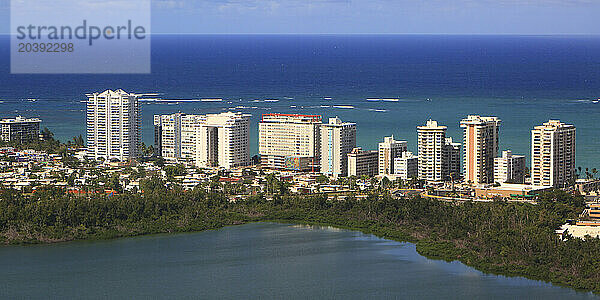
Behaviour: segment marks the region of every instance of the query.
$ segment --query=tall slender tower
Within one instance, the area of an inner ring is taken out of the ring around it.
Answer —
[[[321,173],[336,177],[342,176],[347,176],[348,168],[348,155],[356,146],[356,123],[352,123],[342,122],[339,118],[330,118],[329,123],[321,125],[321,144]]]
[[[476,115],[470,115],[461,121],[460,125],[464,130],[464,154],[463,158],[464,174],[464,181],[474,184],[494,183],[494,160],[498,155],[499,127],[501,122],[499,118],[495,117],[483,117]]]
[[[87,105],[87,146],[89,155],[95,159],[103,159],[107,160],[116,159],[120,161],[127,161],[135,158],[139,155],[140,133],[139,135],[140,121],[138,99],[137,95],[119,89],[115,91],[107,90],[101,93],[97,93],[87,94],[88,98]]]
[[[542,125],[534,127],[532,131],[532,140],[531,144],[532,162],[531,173],[532,185],[539,186],[552,186],[561,188],[566,186],[575,179],[575,147],[576,142],[575,137],[576,129],[574,125],[562,123],[557,120],[550,120]]]
[[[417,126],[418,140],[418,174],[421,179],[436,181],[441,181],[446,179],[448,175],[448,167],[447,167],[445,151],[446,145],[446,126],[438,125],[437,121],[432,120],[428,120],[425,126]]]

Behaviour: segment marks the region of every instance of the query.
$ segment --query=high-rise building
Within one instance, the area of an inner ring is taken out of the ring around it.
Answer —
[[[401,157],[403,153],[407,151],[407,141],[398,141],[394,139],[393,135],[389,137],[384,137],[384,141],[378,144],[379,160],[378,164],[379,166],[379,175],[383,176],[387,175],[391,175],[395,174],[394,167],[394,159],[397,157]]]
[[[373,176],[377,175],[378,169],[378,151],[365,151],[358,147],[352,150],[348,155],[348,176]]]
[[[249,165],[249,129],[250,115],[246,114],[228,112],[219,114],[197,115],[187,115],[180,113],[169,115],[154,115],[155,133],[155,144],[159,149],[158,153],[166,159],[181,161],[193,161],[198,167],[222,167],[228,169]]]
[[[444,161],[447,165],[448,175],[453,182],[460,178],[461,173],[460,166],[461,162],[460,158],[461,152],[461,143],[457,143],[453,141],[452,137],[446,137],[445,141],[444,150]]]
[[[168,115],[155,115],[154,118],[155,146],[158,151],[158,155],[167,160],[176,160],[181,158],[181,120],[183,115],[185,114],[179,113]]]
[[[404,151],[401,156],[394,159],[394,169],[395,173],[394,174],[400,178],[405,180],[418,177],[418,156],[415,156],[412,152]]]
[[[180,128],[180,138],[179,136],[180,144],[180,154],[179,158],[185,161],[194,161],[196,157],[198,136],[200,133],[200,126],[205,119],[205,115],[181,115]]]
[[[97,93],[87,94],[88,98],[87,105],[87,147],[89,155],[95,159],[98,159],[126,161],[137,157],[139,152],[140,136],[139,132],[140,122],[138,99],[137,95],[119,89],[115,91],[107,90],[101,93]]]
[[[417,126],[418,140],[418,176],[422,179],[436,181],[440,181],[445,180],[448,176],[448,165],[445,158],[446,142],[446,126],[438,125],[437,121],[432,120],[428,120],[425,126]]]
[[[40,126],[41,120],[37,118],[25,118],[18,116],[13,119],[4,119],[0,120],[1,133],[0,137],[2,141],[9,142],[24,143],[34,141],[39,139],[40,131]]]
[[[336,118],[329,118],[329,123],[321,125],[321,131],[320,135],[321,141],[321,165],[320,169],[321,173],[334,177],[345,176],[347,175],[348,167],[348,159],[347,154],[351,152],[356,146],[356,124],[354,123],[342,122],[339,118],[335,117]]]
[[[513,155],[511,150],[507,150],[502,152],[502,156],[495,158],[494,170],[494,174],[495,182],[500,183],[516,183],[520,184],[524,183],[526,168],[525,156],[521,155]]]
[[[552,186],[561,188],[566,186],[572,182],[576,178],[575,163],[575,137],[576,129],[574,125],[562,123],[557,120],[550,120],[542,125],[534,127],[532,131],[531,152],[532,158],[531,177],[532,185],[539,186]]]
[[[211,153],[217,155],[217,165],[222,168],[229,169],[250,165],[249,135],[250,119],[251,115],[247,114],[228,112],[217,114],[210,114],[206,115],[205,123],[199,127],[204,129],[199,136],[200,143],[197,146],[197,151],[202,153],[196,156],[200,158],[200,166],[202,166],[202,161],[204,153],[208,153],[210,158]]]
[[[494,183],[494,160],[498,154],[498,148],[500,119],[496,117],[483,117],[476,115],[470,115],[466,118],[460,121],[460,125],[464,130],[464,150],[463,161],[464,173],[463,178],[465,182],[469,182],[473,184]]]
[[[318,115],[282,114],[263,114],[262,120],[259,124],[259,153],[261,157],[261,165],[268,168],[306,170],[312,169],[320,163],[319,159],[320,151],[320,126],[322,122],[322,117]]]

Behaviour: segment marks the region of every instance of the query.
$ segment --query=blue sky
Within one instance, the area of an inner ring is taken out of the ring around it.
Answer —
[[[600,12],[600,0],[311,0],[152,0],[152,33],[281,33],[365,33],[430,34],[600,34],[600,22],[598,16]],[[9,0],[0,0],[0,33],[9,33]]]

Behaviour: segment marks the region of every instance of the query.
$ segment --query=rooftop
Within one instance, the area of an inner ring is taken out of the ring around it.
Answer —
[[[41,121],[41,119],[37,118],[25,118],[21,116],[17,116],[17,117],[11,119],[9,118],[0,120],[0,124],[7,124],[26,123],[40,123]]]

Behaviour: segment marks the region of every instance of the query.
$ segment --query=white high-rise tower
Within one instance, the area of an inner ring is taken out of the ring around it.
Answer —
[[[87,105],[87,146],[89,155],[95,159],[127,161],[136,158],[139,153],[140,133],[139,135],[140,119],[138,101],[138,96],[119,89],[115,91],[109,90],[99,93],[87,94],[88,98]]]

